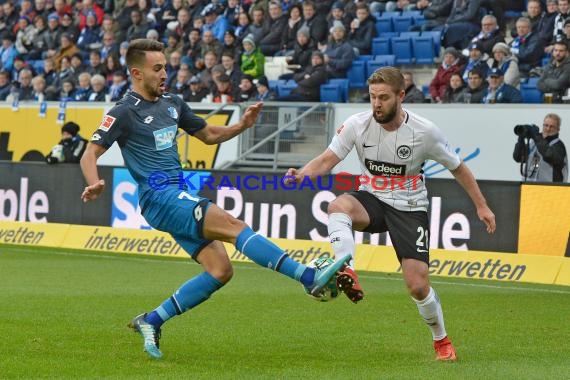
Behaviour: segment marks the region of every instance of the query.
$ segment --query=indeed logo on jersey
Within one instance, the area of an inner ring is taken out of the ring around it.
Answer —
[[[153,131],[155,142],[156,150],[163,150],[172,147],[174,139],[176,138],[177,131],[177,127],[178,126],[174,125],[169,127],[163,128],[159,130]]]
[[[381,176],[404,176],[406,173],[406,165],[402,165],[389,163],[380,161],[376,161],[367,159],[365,159],[365,165],[369,172],[374,175]]]

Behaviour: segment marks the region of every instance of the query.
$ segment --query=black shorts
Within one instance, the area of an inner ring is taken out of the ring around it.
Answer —
[[[419,260],[429,264],[429,224],[427,212],[423,211],[400,211],[381,201],[372,194],[366,191],[355,191],[346,193],[356,198],[363,206],[369,215],[370,223],[363,231],[370,233],[375,233],[388,232],[391,240],[396,252],[398,260],[401,262],[403,258],[411,258]]]

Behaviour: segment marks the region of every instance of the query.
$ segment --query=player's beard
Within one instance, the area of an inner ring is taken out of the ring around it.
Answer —
[[[150,84],[145,84],[145,89],[148,94],[153,97],[159,97],[163,95],[164,93],[164,91],[158,86],[155,87]]]
[[[397,110],[397,106],[396,102],[395,102],[392,107],[391,107],[383,112],[383,116],[379,116],[376,112],[376,109],[374,110],[373,115],[374,118],[377,123],[381,124],[385,124],[391,122],[395,118]]]

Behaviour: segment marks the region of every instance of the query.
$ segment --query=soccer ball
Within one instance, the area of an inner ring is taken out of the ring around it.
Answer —
[[[305,293],[311,298],[317,301],[322,302],[328,302],[333,300],[337,298],[340,292],[337,286],[336,282],[336,278],[333,277],[321,290],[321,294],[317,296],[312,295],[307,288],[303,286]],[[319,259],[312,260],[307,266],[311,268],[314,268],[318,271],[323,270],[335,262],[332,258],[317,258]]]

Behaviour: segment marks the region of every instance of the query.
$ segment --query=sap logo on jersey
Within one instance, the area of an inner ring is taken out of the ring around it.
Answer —
[[[173,142],[176,137],[177,131],[177,126],[172,126],[160,129],[153,132],[155,139],[156,150],[163,150],[169,148],[173,145]]]
[[[371,174],[379,176],[391,176],[393,175],[402,176],[406,174],[406,165],[400,165],[386,162],[370,160],[365,158],[365,165]]]

